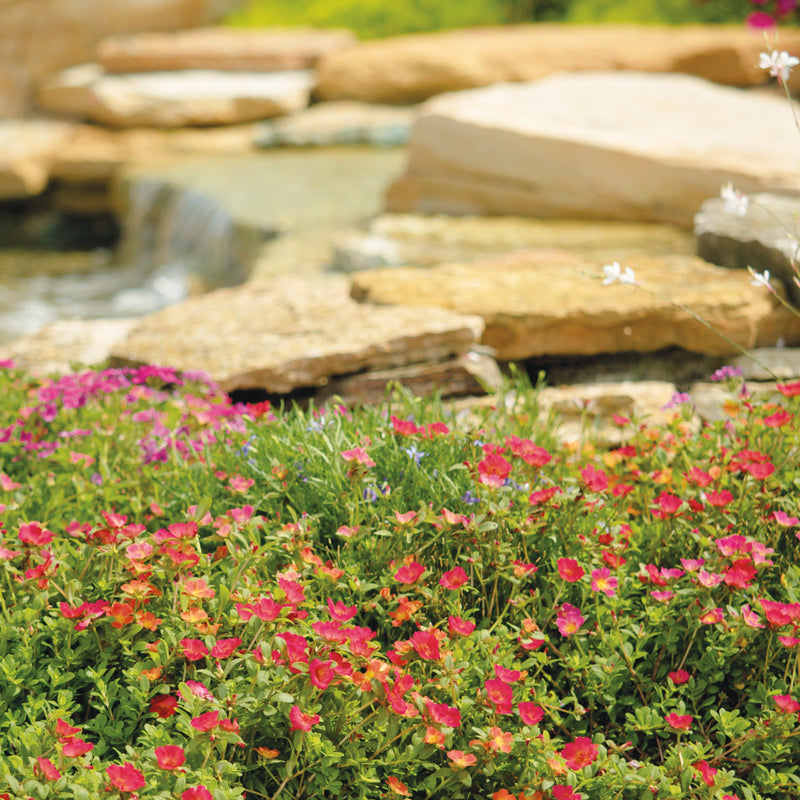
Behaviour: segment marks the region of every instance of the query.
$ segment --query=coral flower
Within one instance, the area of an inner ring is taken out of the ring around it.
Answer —
[[[62,754],[67,757],[76,758],[81,756],[93,750],[94,746],[93,744],[79,738],[71,738],[63,745]]]
[[[467,582],[468,576],[462,567],[457,567],[444,573],[438,583],[445,588],[451,590],[457,589],[464,585]]]
[[[209,651],[205,644],[201,640],[195,639],[190,639],[186,638],[181,640],[181,644],[183,648],[183,653],[186,658],[191,661],[196,661],[201,659],[208,655]]]
[[[673,712],[664,717],[667,724],[675,730],[686,731],[690,729],[693,719],[692,715],[680,715]]]
[[[447,752],[447,755],[453,763],[452,765],[457,768],[466,768],[475,764],[478,758],[473,754],[466,754],[460,750],[452,750]]]
[[[507,753],[511,752],[513,744],[513,736],[511,732],[505,732],[498,727],[494,726],[489,729],[490,738],[487,746],[492,750]]]
[[[405,565],[398,569],[394,576],[395,580],[404,584],[413,584],[418,580],[425,571],[425,567],[413,560],[411,563]]]
[[[208,732],[217,727],[219,719],[219,711],[210,711],[191,719],[190,724],[192,727],[201,732]]]
[[[507,460],[497,453],[492,453],[479,462],[478,466],[479,482],[494,489],[503,486],[511,471],[511,465]]]
[[[407,786],[394,776],[389,776],[387,779],[387,783],[390,789],[394,794],[404,796],[411,796]]]
[[[42,757],[37,757],[37,766],[43,777],[49,781],[55,781],[61,778],[61,773],[53,763],[48,758]]]
[[[598,758],[598,747],[587,737],[577,737],[574,742],[566,744],[561,753],[569,769],[574,770],[582,769],[583,767],[591,765]]]
[[[320,722],[320,716],[316,714],[307,714],[301,711],[299,705],[293,705],[290,711],[289,716],[292,731],[298,730],[306,732],[311,730],[314,725]]]
[[[772,697],[781,712],[788,713],[794,713],[800,710],[800,703],[795,700],[789,695],[773,695]]]
[[[559,558],[557,564],[557,569],[560,577],[564,580],[570,582],[577,582],[584,576],[585,572],[575,559],[567,558]]]
[[[109,765],[106,770],[109,779],[112,785],[121,792],[134,792],[145,785],[145,779],[143,773],[138,770],[129,762],[126,762],[122,765]]]
[[[427,631],[418,631],[410,637],[410,641],[414,649],[420,657],[425,660],[436,660],[440,658],[439,642],[438,638],[432,633]]]
[[[154,751],[159,768],[166,770],[175,770],[182,766],[185,762],[185,753],[182,747],[175,745],[163,745],[165,746],[156,747]]]
[[[692,765],[695,769],[697,769],[706,785],[710,786],[714,786],[714,777],[718,770],[715,768],[710,766],[704,759],[700,761],[696,762]]]
[[[196,786],[187,788],[181,795],[181,800],[213,800],[213,797],[210,791],[203,785]]]
[[[531,702],[520,702],[518,705],[518,712],[523,724],[531,726],[539,723],[544,716],[544,709]]]
[[[512,710],[513,690],[508,684],[499,679],[490,679],[485,681],[485,686],[487,697],[490,703],[494,705],[498,714],[509,714]]]

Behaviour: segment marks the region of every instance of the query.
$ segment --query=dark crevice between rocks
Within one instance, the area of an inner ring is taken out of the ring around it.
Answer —
[[[46,194],[28,201],[10,201],[0,202],[0,247],[50,251],[92,251],[99,248],[112,249],[119,243],[122,229],[117,219],[110,213],[101,213],[89,215],[81,215],[53,210]]]
[[[672,348],[652,353],[628,352],[616,354],[605,354],[583,357],[552,357],[527,360],[523,365],[534,386],[542,372],[545,384],[551,386],[591,383],[602,383],[628,381],[665,381],[674,383],[678,391],[688,391],[695,382],[708,380],[713,371],[727,362],[725,358],[692,353],[676,348]]]

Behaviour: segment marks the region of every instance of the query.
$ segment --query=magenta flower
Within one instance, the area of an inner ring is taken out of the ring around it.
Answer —
[[[557,611],[556,625],[563,636],[568,636],[578,631],[585,622],[585,619],[578,608],[568,603],[564,603]]]

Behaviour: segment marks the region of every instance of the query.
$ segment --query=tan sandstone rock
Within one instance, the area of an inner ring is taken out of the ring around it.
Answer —
[[[348,30],[299,29],[258,29],[202,28],[168,33],[149,33],[108,38],[99,43],[97,50],[97,60],[109,73],[123,73],[189,70],[264,71],[300,70],[313,68],[321,57],[354,45],[357,38]]]
[[[48,183],[50,167],[57,154],[69,139],[72,133],[72,126],[60,122],[41,120],[0,120],[0,200],[26,198],[40,194]]]
[[[482,343],[494,349],[498,359],[505,361],[545,356],[586,355],[625,352],[652,352],[672,347],[703,354],[728,355],[736,348],[673,303],[681,304],[744,347],[772,345],[781,337],[790,343],[800,341],[800,320],[785,310],[771,293],[754,291],[748,274],[716,267],[691,256],[637,257],[624,263],[635,271],[637,280],[650,292],[626,284],[602,285],[602,264],[561,251],[534,250],[471,264],[448,264],[430,268],[388,268],[354,274],[351,295],[363,302],[439,307],[484,317],[486,325]]]
[[[96,365],[106,361],[114,344],[124,338],[139,320],[133,319],[101,319],[97,320],[63,320],[49,324],[36,333],[2,346],[0,350],[0,357],[12,359],[18,367],[37,375],[45,375],[53,373],[64,374],[71,371],[73,364]]]
[[[103,0],[5,0],[0,6],[0,118],[24,115],[30,110],[33,92],[40,79],[49,73],[92,60],[97,42],[111,35],[148,31],[175,30],[218,22],[222,15],[239,4],[240,0]]]
[[[323,58],[319,64],[317,94],[323,99],[349,99],[398,104],[419,102],[440,93],[467,89],[504,81],[532,81],[558,72],[580,70],[631,70],[653,72],[682,72],[732,86],[758,85],[768,80],[767,73],[758,68],[759,54],[765,47],[762,34],[742,28],[689,25],[682,27],[537,24],[419,34],[366,42]],[[800,31],[781,30],[781,49],[800,52]]]
[[[741,191],[800,190],[800,149],[792,115],[780,97],[718,86],[690,76],[616,72],[559,74],[534,83],[500,85],[441,96],[423,105],[412,130],[408,171],[388,190],[387,203],[389,211],[467,214],[495,214],[664,221],[689,227],[702,201],[719,193],[720,186],[731,180]]]
[[[322,386],[330,377],[444,359],[468,351],[482,334],[482,319],[437,308],[420,315],[418,307],[380,307],[361,305],[349,300],[346,280],[319,277],[309,280],[291,278],[221,290],[189,300],[145,318],[124,341],[113,348],[112,359],[115,364],[162,363],[182,369],[205,369],[226,391],[257,388],[280,395],[298,388]]]
[[[515,217],[489,217],[399,214],[383,214],[372,220],[366,231],[351,230],[340,233],[333,242],[335,269],[347,272],[391,266],[426,266],[455,261],[474,261],[532,248],[557,248],[608,262],[616,260],[622,261],[633,255],[693,254],[696,246],[693,236],[680,228],[666,224],[607,221],[602,222],[578,220],[546,220]]]
[[[115,127],[148,127],[177,128],[189,126],[228,125],[289,113],[308,104],[313,79],[310,71],[292,71],[272,73],[204,71],[200,70],[122,75],[105,75],[99,66],[89,64],[63,71],[42,84],[38,96],[39,105],[48,111],[88,120]]]
[[[388,388],[400,385],[416,396],[430,396],[436,393],[443,397],[472,396],[483,395],[487,390],[498,390],[503,380],[497,362],[488,354],[471,351],[452,359],[400,367],[393,369],[359,373],[329,380],[316,395],[316,400],[323,401],[336,396],[342,398],[346,404],[376,405],[384,401]]]

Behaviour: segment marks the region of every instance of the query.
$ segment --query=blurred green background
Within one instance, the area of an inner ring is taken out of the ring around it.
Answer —
[[[659,24],[726,23],[741,25],[748,14],[756,8],[749,0],[250,0],[229,18],[228,23],[237,26],[289,26],[342,27],[352,29],[361,39],[377,38],[406,33],[485,25],[494,25],[518,22],[553,21],[583,23],[634,23]]]

